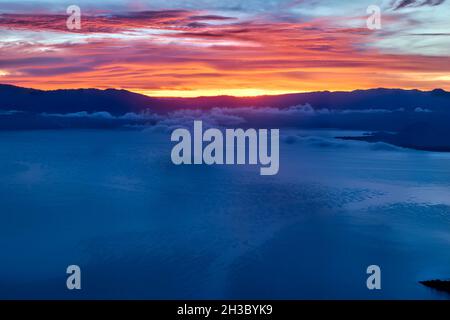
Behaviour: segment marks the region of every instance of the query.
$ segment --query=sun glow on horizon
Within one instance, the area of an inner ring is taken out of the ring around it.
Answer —
[[[167,97],[190,98],[212,96],[223,96],[246,97],[253,97],[269,95],[280,95],[285,94],[307,92],[304,90],[278,90],[250,88],[244,88],[242,89],[212,89],[176,90],[153,90],[131,89],[128,90],[130,91],[152,97]]]
[[[383,19],[383,32],[372,32],[366,28],[365,6],[325,0],[317,10],[317,1],[302,1],[301,7],[293,0],[276,0],[275,3],[290,2],[285,6],[273,6],[271,1],[257,3],[262,12],[243,8],[231,11],[220,9],[204,8],[205,3],[194,0],[189,8],[170,6],[165,1],[149,11],[144,7],[132,12],[127,5],[107,14],[98,14],[110,7],[99,3],[84,12],[82,28],[76,32],[68,32],[64,14],[56,13],[50,4],[36,7],[25,13],[21,6],[12,6],[9,14],[2,14],[0,21],[0,49],[0,82],[18,86],[46,90],[86,88],[120,88],[153,97],[191,97],[224,95],[242,97],[322,91],[346,91],[375,88],[395,88],[429,90],[436,88],[450,90],[450,56],[448,52],[448,38],[445,27],[450,9],[449,2],[440,1],[438,9],[428,4],[402,10],[390,10],[387,2]]]

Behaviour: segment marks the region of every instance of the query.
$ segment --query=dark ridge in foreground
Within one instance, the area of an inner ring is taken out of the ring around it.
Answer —
[[[450,281],[448,280],[430,280],[426,281],[420,281],[421,284],[427,287],[432,288],[439,291],[445,292],[450,294]]]
[[[450,152],[450,127],[448,126],[439,125],[435,122],[433,123],[419,122],[406,126],[397,133],[379,132],[356,137],[335,137],[339,139],[363,141],[375,143],[376,142],[382,142],[405,148],[425,151],[446,152]]]

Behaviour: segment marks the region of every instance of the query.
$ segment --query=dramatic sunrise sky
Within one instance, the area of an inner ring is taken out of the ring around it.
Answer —
[[[430,89],[439,87],[450,91],[450,0],[370,0],[354,1],[332,0],[191,0],[95,1],[78,0],[62,1],[17,1],[0,0],[0,82],[39,89],[82,88],[121,88],[155,96],[189,96],[229,94],[238,96],[324,90],[347,90],[383,87]],[[82,28],[76,32],[66,29],[66,7],[77,4],[82,10]],[[371,31],[366,28],[367,7],[372,4],[382,7],[382,30]]]

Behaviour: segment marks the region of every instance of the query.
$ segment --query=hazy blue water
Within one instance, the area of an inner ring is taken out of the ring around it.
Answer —
[[[450,155],[397,149],[386,145],[332,140],[330,132],[285,132],[281,146],[281,164],[279,176],[261,177],[257,167],[237,167],[175,166],[171,164],[169,134],[131,131],[35,131],[35,132],[0,132],[0,298],[312,298],[449,298],[417,284],[419,280],[450,277]],[[82,291],[72,293],[65,289],[65,269],[72,263],[82,267]],[[366,267],[376,263],[382,267],[382,291],[376,292],[366,290]]]

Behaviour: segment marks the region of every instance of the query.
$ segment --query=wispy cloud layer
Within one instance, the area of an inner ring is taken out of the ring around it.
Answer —
[[[88,5],[83,13],[81,30],[70,31],[66,27],[67,15],[42,1],[30,2],[28,8],[35,2],[35,8],[27,13],[21,6],[2,0],[6,13],[0,13],[0,82],[46,89],[89,87],[107,87],[124,88],[151,95],[182,96],[215,95],[220,94],[251,95],[318,90],[346,90],[375,87],[396,87],[430,89],[435,87],[450,88],[450,58],[445,48],[449,38],[439,27],[441,19],[428,21],[429,28],[424,28],[424,10],[440,7],[440,11],[450,13],[447,2],[440,0],[406,1],[388,2],[383,16],[384,28],[376,32],[366,29],[365,4],[346,5],[341,2],[308,0],[302,1],[291,0],[269,4],[251,1],[221,4],[217,2],[189,1],[182,5],[175,2],[164,6],[162,2],[131,1],[111,3],[107,1],[96,8]],[[407,7],[421,9],[421,13],[406,13],[399,9]]]
[[[440,5],[446,1],[444,0],[396,0],[391,3],[395,11],[403,8],[412,7],[432,6],[436,6]]]

